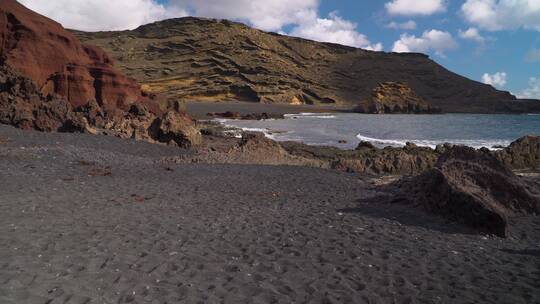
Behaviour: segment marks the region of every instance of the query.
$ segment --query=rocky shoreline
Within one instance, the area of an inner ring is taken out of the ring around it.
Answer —
[[[312,146],[298,142],[277,142],[265,137],[264,133],[252,132],[245,132],[240,129],[222,126],[219,122],[207,121],[202,121],[198,123],[203,135],[203,142],[198,148],[201,153],[216,154],[229,154],[227,148],[234,150],[238,147],[252,142],[261,143],[261,147],[257,154],[265,155],[264,149],[269,146],[279,147],[280,151],[279,155],[287,155],[284,159],[283,164],[287,164],[287,159],[296,158],[299,163],[316,163],[317,167],[328,168],[349,172],[373,174],[388,174],[411,175],[417,174],[434,167],[439,157],[452,148],[452,144],[440,144],[434,149],[427,147],[421,147],[409,142],[405,147],[389,147],[379,148],[368,142],[360,142],[355,150],[346,150],[335,147],[325,146]],[[538,136],[525,136],[498,150],[491,151],[484,149],[490,154],[496,158],[506,166],[516,171],[520,170],[534,172],[540,172],[540,141]],[[258,114],[248,114],[249,117],[256,117]],[[257,161],[264,162],[264,156]],[[251,146],[257,149],[257,143]]]
[[[288,165],[308,158],[293,157],[282,147],[258,134],[246,134],[243,139],[219,140],[205,134],[200,148],[181,148],[107,136],[71,133],[43,133],[0,125],[0,178],[2,182],[0,228],[5,232],[0,235],[0,303],[98,302],[113,303],[143,302],[150,298],[158,303],[195,302],[258,303],[289,302],[387,302],[479,301],[514,303],[533,303],[540,300],[537,286],[539,259],[540,217],[516,212],[505,214],[505,239],[471,225],[465,225],[431,209],[411,191],[396,186],[396,177]],[[483,167],[478,171],[456,171],[446,163],[438,169],[448,178],[457,172],[459,181],[477,172],[490,181],[495,176],[507,176],[509,181],[538,189],[539,178],[515,177],[497,165]],[[499,198],[506,187],[490,193]],[[471,158],[462,163],[467,166],[477,163]],[[403,192],[412,202],[395,199],[403,197]],[[424,185],[412,179],[422,192]],[[457,184],[447,184],[463,193]]]
[[[267,138],[261,133],[242,132],[241,138],[236,138],[220,125],[209,122],[196,122],[189,117],[180,103],[168,106],[169,110],[160,113],[152,112],[142,104],[135,103],[126,111],[120,109],[106,111],[96,102],[91,101],[84,105],[75,107],[60,96],[44,96],[35,86],[33,82],[6,67],[0,69],[0,84],[5,89],[0,94],[0,122],[24,129],[34,129],[39,131],[72,132],[107,135],[175,146],[189,150],[189,152],[161,159],[161,165],[198,163],[217,164],[278,165],[312,167],[354,173],[377,175],[424,175],[440,167],[441,159],[447,158],[460,148],[449,145],[440,145],[435,149],[419,147],[409,142],[404,148],[377,148],[367,142],[361,142],[355,150],[342,150],[330,147],[315,147],[293,142],[278,143]],[[540,137],[528,136],[516,141],[504,149],[492,152],[483,148],[474,153],[482,153],[493,159],[490,167],[481,169],[477,174],[493,169],[494,164],[500,164],[501,168],[517,170],[540,171]],[[485,217],[486,224],[465,219],[465,223],[500,236],[506,236],[506,211],[498,211],[499,221],[495,228],[484,229],[493,221],[493,217]],[[462,221],[463,217],[454,215],[458,212],[466,215],[470,208],[484,210],[496,208],[497,201],[468,200],[464,209],[450,211],[448,219]],[[243,119],[267,119],[269,114],[244,114],[225,112],[212,115]],[[535,193],[530,197],[523,195],[516,204],[522,204],[528,200],[535,206],[525,209],[531,213],[538,213],[536,204],[540,205],[540,200]],[[460,195],[470,196],[469,188],[449,188]],[[510,180],[517,180],[515,176],[499,172]],[[433,173],[429,180],[440,179],[440,174]],[[498,196],[504,196],[505,191],[514,191],[515,189],[500,190]],[[521,193],[531,192],[521,186]],[[429,182],[422,181],[433,188],[438,188]],[[410,199],[421,201],[427,199],[414,197]],[[480,183],[480,188],[489,187],[484,183]],[[507,181],[504,185],[520,183]],[[439,201],[435,196],[427,200]],[[475,165],[473,157],[471,166]]]

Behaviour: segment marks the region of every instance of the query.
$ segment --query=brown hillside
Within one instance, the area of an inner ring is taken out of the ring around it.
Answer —
[[[351,107],[359,104],[370,98],[373,90],[382,82],[399,82],[407,85],[432,106],[447,112],[519,112],[540,111],[540,101],[517,102],[514,96],[450,72],[423,54],[405,54],[374,52],[334,44],[322,43],[259,31],[238,23],[228,21],[187,17],[149,24],[132,31],[91,33],[75,33],[85,42],[101,46],[118,60],[119,69],[143,83],[146,89],[184,100],[216,101],[223,100],[241,100],[259,102],[329,104]]]

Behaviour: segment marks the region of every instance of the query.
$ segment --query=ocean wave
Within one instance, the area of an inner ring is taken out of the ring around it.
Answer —
[[[506,147],[512,142],[503,140],[484,140],[454,139],[432,140],[406,139],[383,139],[368,137],[357,133],[357,138],[362,141],[370,142],[378,146],[390,146],[401,147],[405,146],[408,141],[422,147],[429,147],[433,149],[440,144],[448,143],[458,145],[464,145],[478,149],[479,148],[485,147],[492,150],[497,150],[501,147]]]
[[[336,118],[336,116],[330,113],[300,113],[296,114],[285,114],[284,117],[287,118],[306,118],[325,119],[332,119]]]

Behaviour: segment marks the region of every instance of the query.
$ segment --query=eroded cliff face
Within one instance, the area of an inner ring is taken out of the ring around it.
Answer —
[[[95,101],[91,101],[84,105],[75,107],[71,103],[57,95],[43,95],[32,80],[20,74],[9,67],[0,65],[0,124],[7,124],[23,129],[50,132],[77,132],[95,134],[101,134],[147,141],[153,143],[160,143],[185,147],[195,146],[201,143],[201,134],[195,123],[178,105],[161,115],[156,115],[140,104],[131,104],[129,111],[120,111],[108,112]]]
[[[128,75],[137,79],[150,91],[162,93],[170,98],[192,101],[240,100],[267,103],[314,104],[329,104],[352,108],[371,97],[373,91],[380,83],[399,82],[407,84],[415,93],[429,104],[446,112],[540,112],[540,102],[518,102],[510,93],[499,91],[490,86],[470,80],[449,71],[422,54],[404,54],[375,52],[333,44],[322,43],[260,31],[241,24],[228,21],[187,17],[149,24],[132,31],[91,33],[75,32],[81,40],[104,48],[116,59],[120,69]]]
[[[14,0],[1,0],[0,13],[0,60],[3,65],[7,65],[33,81],[44,95],[55,93],[66,99],[75,107],[86,104],[93,99],[107,110],[112,110],[118,108],[127,109],[130,104],[143,101],[149,103],[144,97],[139,84],[133,79],[126,77],[113,67],[113,60],[103,51],[98,47],[82,44],[77,37],[67,31],[59,24],[26,8]]]
[[[407,84],[396,82],[386,82],[380,84],[373,90],[371,95],[367,100],[362,102],[355,108],[356,112],[375,114],[390,114],[394,113],[405,114],[426,114],[438,112],[441,110],[432,106],[421,97],[416,94]]]

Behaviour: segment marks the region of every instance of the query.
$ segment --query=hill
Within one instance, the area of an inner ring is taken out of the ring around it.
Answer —
[[[375,52],[335,44],[323,43],[265,32],[232,21],[187,17],[148,24],[131,31],[89,33],[75,32],[82,41],[102,47],[117,60],[117,65],[124,73],[139,80],[146,90],[164,94],[171,98],[193,101],[237,100],[270,103],[317,104],[333,104],[338,106],[353,107],[368,99],[381,82],[399,82],[407,84],[421,97],[433,106],[448,112],[540,112],[540,102],[532,101],[517,102],[515,97],[507,92],[499,91],[488,85],[473,81],[449,71],[425,55],[413,53],[406,54]]]

